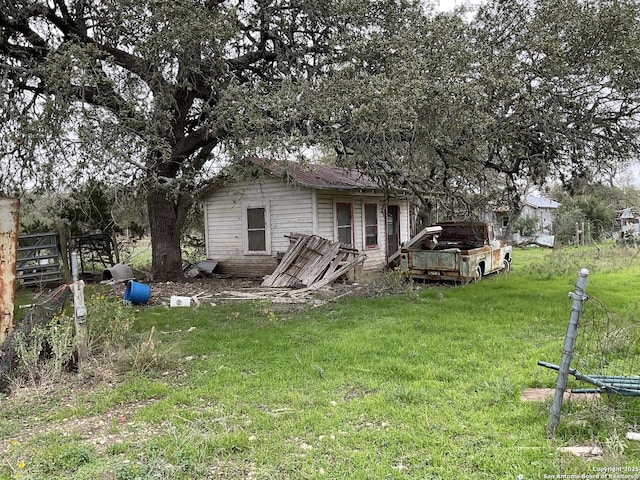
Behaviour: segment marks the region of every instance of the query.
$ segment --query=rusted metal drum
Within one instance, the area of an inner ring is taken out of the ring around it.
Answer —
[[[3,343],[8,336],[13,326],[13,318],[15,291],[16,267],[19,227],[18,217],[20,204],[18,199],[12,198],[0,197],[0,343]]]

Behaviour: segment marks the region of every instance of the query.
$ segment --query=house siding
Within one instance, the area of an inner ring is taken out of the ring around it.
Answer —
[[[400,206],[400,245],[410,240],[410,239],[416,232],[412,232],[412,224],[411,213],[408,202],[395,202],[392,204]]]
[[[362,270],[379,270],[386,264],[386,216],[384,196],[365,192],[354,193],[342,190],[326,190],[288,185],[276,179],[265,179],[259,183],[242,182],[212,190],[204,200],[206,249],[208,258],[218,261],[218,272],[239,275],[262,276],[272,273],[278,262],[278,253],[287,251],[290,242],[286,235],[293,233],[315,234],[332,241],[338,241],[337,226],[335,216],[335,203],[340,202],[349,203],[353,205],[352,230],[355,248],[367,255]],[[270,250],[262,254],[245,254],[243,212],[249,206],[255,206],[268,205]],[[377,204],[378,244],[375,248],[365,248],[364,204]],[[396,200],[391,203],[400,206],[400,242],[408,241],[410,235],[410,222],[408,202]]]
[[[354,247],[364,253],[367,257],[363,265],[363,270],[379,270],[386,262],[386,223],[384,197],[381,195],[377,196],[365,195],[349,195],[339,191],[324,191],[317,192],[318,230],[318,235],[333,241],[338,241],[337,227],[334,213],[336,203],[350,203],[353,207],[352,227],[353,231]],[[364,213],[366,204],[377,204],[378,234],[378,245],[374,248],[366,248],[365,241],[365,230]],[[406,202],[397,202],[400,207],[400,226],[401,242],[408,240],[409,236],[409,221],[408,208]]]
[[[243,182],[236,184],[232,187],[224,187],[211,192],[205,200],[205,216],[207,257],[216,260],[219,264],[219,273],[243,274],[254,276],[270,275],[277,265],[277,253],[286,251],[289,245],[289,239],[284,236],[294,232],[308,233],[312,231],[312,196],[310,190],[292,187],[275,180],[266,179],[258,184]],[[268,205],[269,213],[269,228],[270,250],[264,254],[245,255],[243,213],[246,206]]]
[[[408,202],[397,200],[391,200],[388,205],[399,206],[399,241],[400,245],[410,240],[412,236],[416,234],[415,228],[412,228],[412,222],[411,213]],[[383,223],[384,221],[385,242],[386,240],[386,232],[387,228],[386,219],[383,214]],[[389,252],[390,255],[396,252]]]
[[[538,221],[538,230],[540,234],[546,234],[551,233],[553,226],[553,222],[555,214],[556,209],[536,208],[528,205],[524,205],[522,209],[520,216],[524,218],[525,217],[535,217]]]

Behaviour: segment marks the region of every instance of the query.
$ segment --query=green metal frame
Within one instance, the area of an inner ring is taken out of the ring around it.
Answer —
[[[588,375],[582,374],[574,369],[569,369],[569,374],[573,376],[578,380],[595,385],[598,389],[573,389],[571,393],[608,393],[625,396],[633,396],[640,397],[640,377],[611,376],[603,375]],[[541,361],[538,361],[538,365],[547,368],[559,371],[561,366]]]

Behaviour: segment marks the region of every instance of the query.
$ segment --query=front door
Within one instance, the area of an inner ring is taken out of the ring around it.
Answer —
[[[400,214],[398,205],[389,205],[387,208],[387,258],[397,251],[400,245],[399,224],[399,220]]]

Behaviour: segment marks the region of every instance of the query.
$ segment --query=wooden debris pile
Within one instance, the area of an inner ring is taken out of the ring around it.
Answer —
[[[354,294],[362,290],[364,286],[351,287],[341,293],[335,291],[329,288],[321,290],[322,294],[318,297],[318,291],[310,288],[306,288],[294,290],[287,288],[266,288],[260,287],[250,288],[246,288],[242,290],[228,290],[212,293],[200,293],[190,296],[180,298],[187,298],[190,300],[189,304],[183,304],[179,307],[193,307],[197,308],[203,305],[216,306],[218,301],[224,302],[231,301],[265,301],[271,304],[299,304],[308,306],[310,308],[316,308],[346,296]],[[156,303],[168,307],[172,307],[170,299],[161,299]]]
[[[333,242],[319,236],[302,234],[297,233],[288,237],[292,242],[277,268],[272,274],[266,277],[262,283],[262,287],[304,287],[311,290],[316,290],[333,282],[365,260],[366,256],[355,249],[347,247],[338,242]]]

